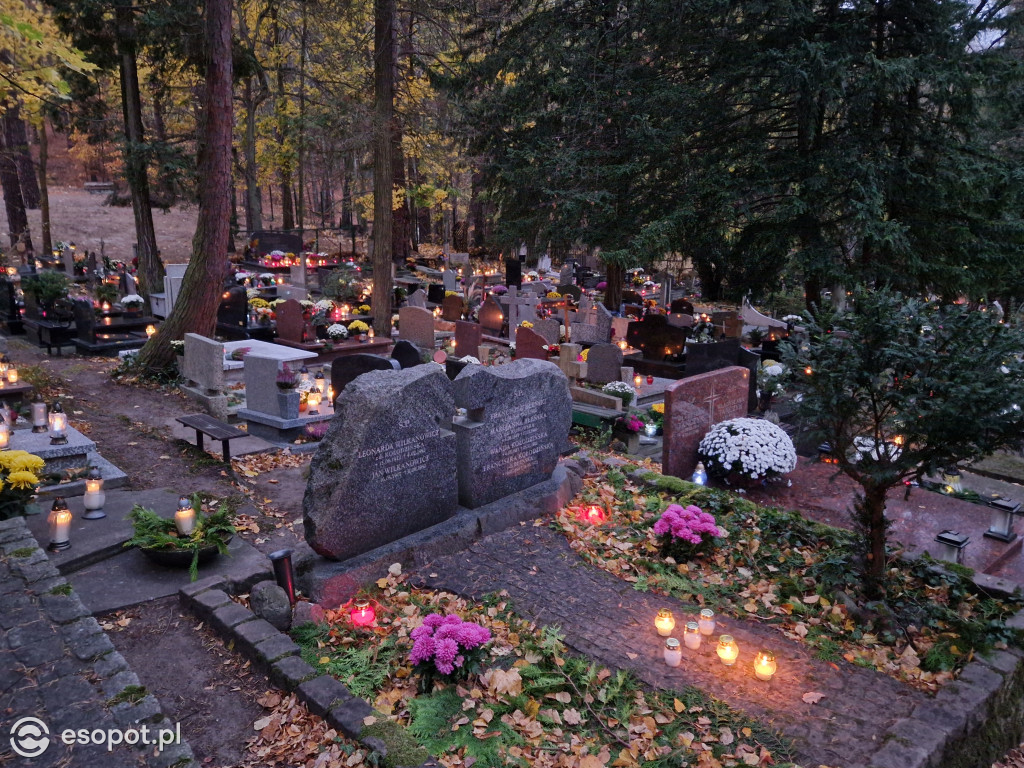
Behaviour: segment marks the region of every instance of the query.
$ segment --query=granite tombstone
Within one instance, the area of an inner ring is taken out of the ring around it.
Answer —
[[[391,353],[391,358],[398,362],[400,369],[410,368],[423,363],[424,358],[424,354],[422,349],[408,340],[400,340],[395,343]]]
[[[649,315],[641,321],[629,322],[626,337],[629,346],[641,350],[644,359],[657,361],[672,360],[681,360],[689,330],[668,324],[666,317],[661,315]]]
[[[517,360],[506,365],[496,367],[468,366],[453,382],[456,406],[466,409],[466,416],[457,418],[453,425],[457,441],[459,502],[472,509],[534,485],[549,478],[567,441],[572,415],[572,405],[566,378],[553,363],[537,360]]]
[[[409,306],[421,308],[426,308],[427,295],[422,288],[418,288],[409,295],[407,299],[407,305]]]
[[[434,349],[434,316],[429,310],[416,307],[401,307],[399,311],[399,339],[407,340],[421,347],[428,349]]]
[[[454,336],[456,352],[463,356],[467,355],[479,358],[479,348],[482,342],[482,327],[477,323],[461,320],[455,320],[455,327]]]
[[[288,299],[276,305],[275,312],[276,317],[277,335],[281,340],[294,343],[302,343],[311,341],[315,339],[315,333],[305,316],[302,305],[294,299]]]
[[[455,513],[458,502],[456,435],[441,426],[450,424],[456,412],[452,385],[440,366],[419,366],[399,372],[370,372],[349,383],[337,401],[336,416],[312,460],[303,505],[305,537],[314,550],[328,559],[346,560],[447,520]]]
[[[444,321],[454,321],[461,320],[464,307],[464,301],[462,297],[458,295],[449,295],[443,299],[441,307],[441,316]]]
[[[394,371],[400,368],[400,364],[395,360],[376,355],[363,353],[357,353],[336,358],[331,364],[330,377],[336,400],[349,383],[355,380],[358,376],[371,371]]]
[[[587,354],[587,373],[586,378],[589,382],[601,385],[620,380],[623,361],[623,354],[618,346],[610,343],[599,343],[590,347]]]
[[[547,345],[546,339],[532,329],[521,326],[516,329],[516,349],[515,351],[517,359],[527,359],[546,360],[548,356]]]
[[[730,367],[678,380],[665,389],[664,439],[663,444],[663,473],[689,479],[696,466],[698,445],[712,425],[719,422],[746,416],[748,403],[750,371],[741,367]]]
[[[480,308],[478,313],[479,323],[484,334],[497,337],[502,335],[505,324],[505,314],[501,306],[493,296],[489,296],[483,303]]]
[[[558,319],[551,317],[541,318],[534,321],[534,332],[542,336],[549,345],[554,345],[559,343],[561,330],[561,324]]]

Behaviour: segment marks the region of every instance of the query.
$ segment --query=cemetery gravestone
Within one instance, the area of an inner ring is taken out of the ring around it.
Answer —
[[[558,344],[560,339],[560,331],[561,325],[558,319],[552,318],[541,318],[534,321],[534,332],[542,336],[548,345]]]
[[[500,337],[504,328],[505,316],[501,306],[495,298],[492,296],[487,298],[481,306],[478,313],[479,323],[484,333],[491,336]]]
[[[694,308],[692,303],[687,299],[683,298],[679,298],[672,301],[670,307],[670,312],[677,314],[687,314],[691,316],[694,314]]]
[[[505,284],[507,288],[517,287],[521,287],[522,283],[522,266],[520,261],[515,258],[505,258]]]
[[[391,354],[391,358],[396,361],[401,369],[410,368],[423,363],[424,356],[422,350],[416,345],[406,340],[400,340],[394,344]]]
[[[681,359],[688,333],[687,329],[669,325],[665,316],[658,315],[649,315],[644,320],[630,322],[627,330],[626,339],[630,346],[641,351],[644,359],[659,361]]]
[[[551,259],[549,255],[545,254],[540,257],[538,261],[537,269],[539,273],[544,274],[551,269]]]
[[[563,286],[574,282],[574,274],[573,265],[570,263],[566,263],[561,268],[559,275],[559,284]]]
[[[456,295],[446,296],[443,301],[441,315],[442,319],[446,321],[452,321],[461,320],[464,306],[463,297]]]
[[[620,380],[623,360],[623,354],[617,345],[606,343],[599,343],[590,347],[587,354],[587,380],[592,383],[603,384]]]
[[[749,372],[746,368],[731,367],[679,380],[665,389],[664,439],[663,444],[663,472],[688,480],[696,466],[698,445],[712,425],[719,422],[746,416],[749,391]]]
[[[684,313],[670,313],[667,317],[667,321],[670,325],[681,328],[688,328],[693,326],[693,315]]]
[[[410,306],[426,309],[427,295],[421,287],[410,294],[407,299],[407,305]]]
[[[246,409],[270,415],[276,417],[280,417],[280,409],[278,397],[279,390],[276,383],[280,363],[276,359],[260,357],[253,354],[247,354],[244,359],[244,377],[246,388]]]
[[[580,302],[583,295],[582,291],[578,286],[562,284],[555,289],[558,293],[564,296],[571,296],[574,302]]]
[[[567,441],[572,414],[572,407],[567,380],[553,363],[536,360],[518,360],[498,367],[469,366],[454,380],[455,405],[466,409],[467,415],[456,419],[453,425],[457,441],[459,502],[471,509],[530,487],[549,478]]]
[[[18,334],[25,332],[17,303],[14,285],[12,281],[5,278],[0,278],[0,321],[10,334]]]
[[[363,374],[372,371],[394,371],[399,367],[396,360],[385,358],[381,356],[363,353],[357,353],[337,358],[331,362],[330,377],[336,400],[347,385]]]
[[[443,370],[435,366],[419,366],[399,372],[371,372],[348,384],[337,402],[337,414],[311,462],[309,480],[303,502],[304,524],[307,542],[321,555],[338,561],[354,557],[446,520],[456,512],[458,497],[456,435],[438,425],[451,423],[455,410],[452,386]]]
[[[579,356],[582,350],[581,345],[568,343],[569,344],[561,344],[559,348],[559,359],[558,366],[565,375],[570,381],[575,382],[577,379],[586,378],[587,372],[587,363],[579,360]]]
[[[67,246],[62,253],[62,261],[64,269],[68,277],[73,279],[75,271],[75,267],[74,252]]]
[[[442,282],[445,291],[457,291],[457,277],[455,272],[451,269],[447,269],[442,274]]]
[[[577,321],[571,324],[570,338],[575,342],[583,344],[608,342],[610,338],[612,325],[612,315],[602,304],[598,304],[587,310],[577,313]]]
[[[548,355],[544,348],[547,344],[546,340],[532,329],[520,326],[516,330],[516,359],[527,359],[546,360]]]
[[[182,375],[204,394],[215,395],[221,394],[225,387],[224,362],[224,347],[222,343],[194,333],[185,333],[184,338],[184,359],[182,365]]]
[[[95,342],[96,326],[96,321],[95,312],[90,301],[84,300],[76,300],[72,302],[73,314],[76,328],[77,338],[90,344]]]
[[[248,246],[257,257],[266,255],[273,251],[277,250],[287,253],[299,254],[302,250],[302,241],[300,236],[291,233],[270,231],[259,231],[252,233]]]
[[[736,362],[738,366],[746,368],[749,372],[748,412],[753,411],[757,408],[758,404],[757,389],[757,371],[760,366],[761,356],[757,353],[749,350],[741,346],[738,350]]]
[[[535,295],[521,295],[517,289],[510,288],[505,300],[509,309],[509,329],[519,326],[524,321],[533,321],[537,316],[537,308],[541,300]]]
[[[434,349],[434,315],[428,310],[416,307],[401,307],[399,311],[399,338],[410,341],[418,346],[428,349]]]
[[[236,338],[240,334],[244,336],[248,323],[248,300],[246,290],[243,286],[235,285],[225,291],[218,308],[217,323],[227,332],[231,332]]]
[[[437,284],[429,284],[427,291],[427,302],[434,304],[441,304],[445,297],[445,289],[443,285]]]
[[[277,305],[275,311],[277,322],[277,335],[281,340],[300,344],[314,339],[315,335],[304,315],[303,309],[300,303],[293,299],[288,299]]]
[[[740,348],[740,342],[737,338],[719,342],[703,343],[692,343],[687,345],[686,364],[686,375],[694,375],[736,365]]]
[[[479,324],[467,321],[460,320],[456,320],[454,336],[457,354],[461,356],[467,355],[479,358],[479,348],[482,342],[482,329]]]
[[[635,291],[628,290],[622,292],[622,301],[627,304],[637,305],[642,307],[644,303],[643,297]]]

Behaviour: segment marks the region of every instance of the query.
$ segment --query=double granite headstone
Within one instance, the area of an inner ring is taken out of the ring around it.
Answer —
[[[456,513],[459,504],[472,509],[534,485],[549,478],[567,441],[572,407],[565,376],[551,362],[521,359],[501,367],[467,366],[452,383],[438,365],[424,365],[400,371],[370,371],[349,382],[338,397],[334,418],[313,459],[303,505],[306,538],[315,551],[331,559],[346,560],[444,521]],[[456,406],[465,409],[466,415],[456,418]]]

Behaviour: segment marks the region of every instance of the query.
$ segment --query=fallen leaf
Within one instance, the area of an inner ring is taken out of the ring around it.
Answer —
[[[802,695],[802,700],[806,703],[811,704],[815,704],[819,702],[823,697],[824,699],[824,694],[819,692],[807,692]]]

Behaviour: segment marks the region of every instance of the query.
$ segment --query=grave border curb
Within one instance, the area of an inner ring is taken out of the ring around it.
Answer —
[[[329,674],[317,674],[317,670],[301,659],[299,647],[289,635],[256,616],[250,609],[230,599],[229,585],[222,576],[213,576],[182,587],[177,594],[181,603],[211,627],[224,641],[266,674],[272,684],[296,695],[312,713],[322,717],[329,725],[347,738],[356,741],[368,750],[380,752],[385,745],[377,738],[360,736],[366,730],[362,720],[370,715],[386,718],[363,699],[352,694],[344,684]],[[242,620],[231,625],[209,620],[212,616],[208,606],[212,603],[235,606]],[[432,758],[416,768],[439,768],[439,764]],[[254,642],[248,634],[256,630],[259,639]],[[359,724],[359,731],[355,732],[354,724]]]
[[[910,716],[894,723],[883,736],[882,745],[865,765],[847,768],[986,768],[1019,744],[1024,736],[1024,707],[1019,704],[1024,694],[1024,649],[1012,648],[994,651],[986,657],[977,656],[965,665],[959,677],[943,685],[934,696],[916,707]],[[1012,585],[1003,579],[976,572],[971,579],[981,591],[1009,597]],[[675,477],[640,468],[629,473],[630,479],[649,488],[657,488],[656,477]],[[1024,609],[1007,620],[1008,627],[1024,633]],[[939,571],[946,572],[941,563],[932,566]],[[905,556],[900,558],[909,562],[918,558]]]

